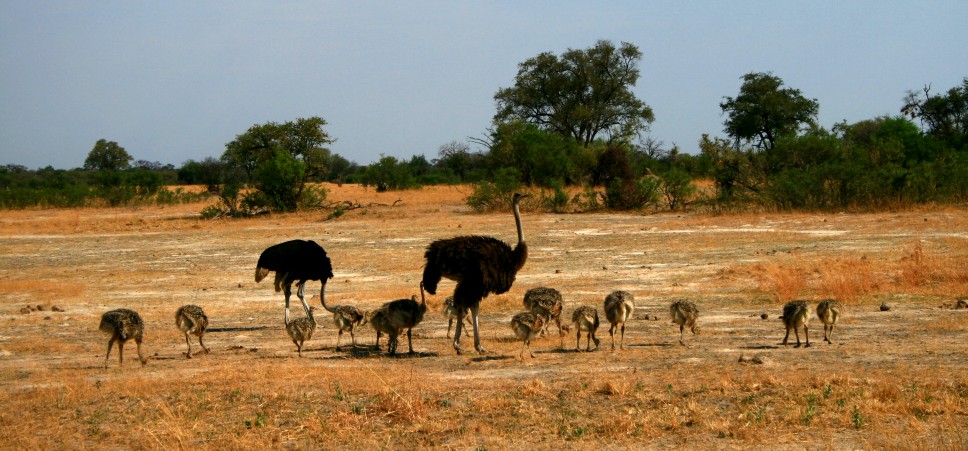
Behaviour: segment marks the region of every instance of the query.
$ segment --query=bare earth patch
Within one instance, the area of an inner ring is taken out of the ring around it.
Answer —
[[[414,331],[415,355],[407,355],[405,336],[394,358],[374,348],[375,331],[367,324],[356,334],[357,345],[335,352],[336,332],[330,314],[318,309],[319,327],[299,358],[283,327],[283,299],[268,282],[254,283],[254,266],[263,248],[293,238],[317,240],[330,254],[335,271],[326,299],[367,309],[417,293],[425,248],[432,240],[465,234],[487,234],[512,243],[515,238],[511,213],[472,214],[462,201],[469,187],[441,187],[384,193],[349,185],[328,187],[330,200],[349,200],[361,206],[332,221],[326,212],[273,215],[254,219],[205,221],[197,218],[205,203],[162,208],[5,211],[0,214],[0,397],[0,443],[5,448],[374,448],[473,448],[684,447],[968,448],[968,309],[954,309],[956,298],[968,296],[968,211],[945,207],[874,214],[758,214],[715,216],[693,214],[543,214],[524,207],[523,224],[531,255],[510,292],[482,302],[482,340],[489,353],[455,355],[439,308],[454,282],[444,281],[424,321]],[[564,294],[566,317],[579,305],[596,305],[603,319],[597,352],[575,352],[575,335],[542,337],[532,344],[537,358],[522,361],[509,322],[528,288],[550,285]],[[795,297],[815,304],[825,297],[837,297],[846,308],[829,344],[823,341],[823,326],[811,311],[810,348],[782,346],[781,305]],[[147,366],[138,365],[133,341],[126,347],[124,367],[118,368],[117,348],[103,369],[107,338],[96,329],[102,312],[121,307],[137,310],[145,320]],[[174,310],[187,303],[202,305],[212,322],[205,341],[213,353],[186,360],[184,337],[174,325]],[[606,293],[623,289],[636,295],[636,310],[626,329],[626,349],[613,351],[601,305]],[[668,305],[683,298],[699,305],[701,335],[686,334],[687,348],[678,344],[678,327],[669,321]],[[319,283],[310,282],[306,293],[318,293]],[[303,314],[297,299],[292,310],[296,318]]]

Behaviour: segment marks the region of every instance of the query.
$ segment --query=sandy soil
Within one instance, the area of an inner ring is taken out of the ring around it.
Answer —
[[[963,375],[968,366],[965,342],[968,311],[939,308],[967,291],[964,262],[968,261],[968,213],[956,208],[874,214],[760,214],[713,216],[693,214],[544,214],[526,209],[522,218],[531,256],[509,294],[488,297],[482,304],[482,340],[489,353],[456,355],[446,337],[447,321],[438,311],[453,283],[444,281],[439,295],[428,298],[431,312],[414,331],[415,356],[390,360],[395,367],[442,381],[570,380],[594,370],[617,374],[665,374],[665,379],[709,372],[739,373],[753,371],[781,379],[791,372],[848,374],[861,378],[869,371]],[[130,209],[7,211],[0,216],[0,392],[15,393],[58,381],[50,376],[67,374],[93,383],[128,377],[136,367],[133,343],[127,347],[126,371],[117,371],[117,353],[111,355],[111,370],[102,369],[106,340],[96,329],[101,313],[121,306],[138,310],[147,322],[145,350],[152,362],[137,373],[149,379],[184,378],[195,374],[298,358],[284,330],[282,294],[272,291],[271,279],[255,284],[252,271],[262,249],[292,238],[314,239],[325,247],[333,261],[336,276],[327,287],[327,300],[366,309],[417,293],[425,246],[432,240],[462,234],[486,234],[513,242],[515,228],[510,213],[472,214],[460,201],[467,191],[448,187],[390,194],[333,186],[330,199],[347,199],[365,206],[333,221],[323,213],[277,215],[247,220],[198,220],[199,205]],[[607,322],[598,332],[602,347],[594,353],[575,353],[575,336],[542,338],[534,344],[536,359],[518,360],[521,343],[513,339],[507,322],[520,309],[523,292],[535,286],[552,286],[564,293],[566,316],[578,305],[600,305],[611,290],[628,290],[636,296],[636,311],[626,331],[625,351],[611,352]],[[810,325],[810,349],[782,345],[780,281],[769,278],[769,268],[796,268],[805,272],[798,295],[812,302],[834,295],[825,266],[848,272],[857,265],[873,280],[874,287],[845,302],[846,311],[830,344],[823,342],[823,328],[815,317]],[[324,312],[323,321],[298,364],[318,370],[379,364],[389,359],[372,346],[375,335],[367,325],[356,334],[357,348],[344,335],[341,352],[335,352],[336,331]],[[188,303],[203,305],[212,322],[206,340],[213,353],[186,360],[184,339],[172,324],[176,307]],[[678,328],[668,321],[668,304],[682,298],[699,304],[702,335],[686,335],[689,348],[678,345]],[[954,279],[906,286],[900,281],[918,242],[923,246],[925,265],[947,266]],[[872,438],[847,435],[825,444],[863,446]],[[765,363],[754,368],[736,362],[742,356],[759,355]],[[809,443],[809,434],[795,436],[786,443]],[[26,305],[43,305],[44,311],[20,313]],[[968,426],[963,410],[949,421]],[[320,284],[311,281],[306,292],[316,293]],[[303,315],[295,297],[291,314]],[[878,309],[882,302],[893,306],[889,312]],[[472,350],[471,339],[464,339],[464,350]]]

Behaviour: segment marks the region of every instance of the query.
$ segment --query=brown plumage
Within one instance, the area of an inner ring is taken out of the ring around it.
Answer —
[[[614,291],[605,297],[604,302],[604,309],[606,317],[611,325],[609,331],[611,338],[611,349],[615,350],[614,337],[614,333],[620,326],[621,336],[620,348],[624,350],[624,340],[625,324],[634,312],[634,296],[630,293],[626,291]]]
[[[408,299],[399,299],[385,304],[391,327],[402,333],[403,329],[407,329],[409,353],[413,355],[412,338],[412,328],[419,324],[422,320],[427,310],[423,288],[421,284],[421,303],[417,303],[415,295]]]
[[[832,344],[832,335],[834,327],[837,323],[840,312],[840,304],[836,301],[832,299],[826,299],[819,303],[816,310],[818,318],[824,325],[824,341],[826,341],[830,344]]]
[[[192,358],[192,352],[189,334],[197,336],[204,353],[209,353],[209,349],[203,344],[203,336],[209,323],[208,319],[202,308],[196,305],[189,304],[181,307],[175,312],[175,323],[179,330],[184,333],[188,350],[186,354],[186,358]]]
[[[286,324],[286,330],[293,342],[297,347],[297,353],[301,358],[301,349],[306,341],[311,339],[316,326],[316,322],[314,317],[315,307],[310,307],[308,316],[296,319]]]
[[[333,314],[333,321],[338,330],[338,338],[335,350],[339,352],[341,337],[344,331],[348,331],[351,336],[352,346],[356,347],[355,335],[354,332],[357,326],[365,323],[366,317],[363,311],[354,306],[346,305],[329,306],[323,298],[322,305],[325,309]]]
[[[528,290],[524,296],[523,303],[526,309],[538,315],[542,316],[543,322],[543,327],[540,334],[545,335],[552,320],[556,323],[559,333],[560,341],[560,345],[563,346],[563,338],[565,334],[570,329],[567,324],[562,326],[560,318],[563,308],[563,298],[559,291],[553,288],[547,287],[537,287]]]
[[[307,316],[309,315],[309,307],[304,298],[304,288],[306,281],[315,280],[321,281],[320,298],[325,307],[325,290],[328,280],[333,277],[331,261],[322,247],[313,241],[309,240],[290,240],[270,247],[264,250],[260,256],[255,271],[255,282],[259,282],[271,271],[275,272],[274,288],[276,292],[283,291],[285,296],[285,324],[289,323],[289,307],[292,283],[296,282],[298,290],[296,295],[302,303]]]
[[[786,304],[783,311],[783,321],[786,328],[786,334],[782,342],[783,346],[787,344],[790,331],[793,330],[797,340],[795,347],[800,347],[801,343],[799,337],[798,329],[802,327],[804,331],[806,342],[805,348],[810,346],[808,331],[809,311],[806,301],[796,300]]]
[[[458,312],[458,322],[453,344],[459,355],[461,351],[460,339],[464,315],[470,310],[474,332],[475,349],[480,353],[486,352],[480,344],[479,323],[479,308],[481,300],[491,293],[500,294],[507,292],[511,287],[519,270],[524,266],[528,253],[520,220],[519,203],[527,195],[515,193],[511,202],[518,235],[518,243],[513,249],[507,243],[488,236],[462,236],[434,241],[427,248],[425,254],[426,264],[422,279],[422,285],[431,295],[436,294],[438,283],[443,277],[457,282],[454,292],[454,302]]]
[[[448,296],[445,300],[443,305],[442,312],[444,316],[448,318],[448,323],[447,338],[451,338],[450,332],[454,322],[458,317],[458,311],[454,304],[454,300],[453,296]],[[470,334],[469,329],[464,328],[464,336],[469,336]],[[465,316],[464,319],[469,321],[469,318]]]
[[[684,331],[687,327],[693,334],[700,334],[700,329],[696,324],[699,315],[699,311],[696,305],[689,301],[677,301],[670,305],[670,315],[673,323],[679,325],[680,329],[680,345],[687,346],[684,341]]]
[[[580,350],[580,338],[582,330],[586,332],[586,351],[591,351],[590,343],[594,341],[597,350],[601,341],[594,336],[599,326],[599,316],[596,308],[588,306],[583,306],[578,308],[573,312],[572,321],[575,325],[577,331],[576,338],[576,350]]]
[[[123,349],[125,342],[132,339],[135,340],[140,361],[143,365],[147,363],[147,359],[143,356],[141,348],[144,332],[144,322],[138,313],[132,310],[126,309],[116,309],[104,313],[99,326],[99,330],[112,336],[109,340],[104,364],[106,369],[108,366],[108,360],[112,348],[115,342],[118,342],[119,362],[120,367],[123,363]]]
[[[397,341],[399,332],[390,321],[390,316],[387,304],[385,304],[377,309],[367,313],[367,320],[377,333],[376,340],[376,347],[379,351],[379,341],[383,333],[388,335],[388,353],[392,355],[396,353]]]
[[[523,361],[523,354],[526,347],[531,357],[535,357],[530,346],[531,340],[537,336],[544,326],[544,320],[542,316],[533,312],[522,312],[515,315],[510,322],[511,327],[517,337],[523,340],[524,344],[519,356]]]

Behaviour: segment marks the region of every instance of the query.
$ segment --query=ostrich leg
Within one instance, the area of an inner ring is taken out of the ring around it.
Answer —
[[[475,305],[471,307],[473,328],[474,330],[474,342],[475,348],[479,354],[483,354],[487,352],[482,346],[480,342],[479,329],[479,305]]]
[[[301,302],[304,308],[306,317],[312,316],[311,315],[309,307],[304,297],[304,288],[305,282],[300,282],[302,283],[297,284],[298,289],[297,291],[297,295]],[[288,309],[288,302],[287,307]]]

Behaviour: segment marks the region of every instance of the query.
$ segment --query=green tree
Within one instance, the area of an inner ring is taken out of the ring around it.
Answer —
[[[745,142],[760,150],[770,151],[779,137],[796,134],[802,126],[815,120],[819,110],[819,103],[814,99],[807,99],[796,89],[783,87],[783,81],[770,73],[748,73],[742,77],[743,83],[736,98],[726,97],[720,106],[727,118],[724,124],[724,131],[739,144]]]
[[[227,144],[221,159],[231,167],[243,170],[253,185],[261,194],[254,195],[246,202],[253,207],[263,206],[275,210],[289,211],[296,208],[305,188],[305,183],[311,178],[325,179],[328,174],[328,165],[331,159],[330,150],[324,146],[334,142],[323,129],[327,122],[319,117],[299,119],[281,124],[272,122],[253,126]]]
[[[104,171],[117,171],[127,169],[133,159],[117,142],[99,139],[89,153],[84,163],[84,168],[89,170]]]
[[[930,86],[926,86],[923,90],[923,96],[910,90],[905,99],[905,105],[900,111],[912,119],[919,119],[929,135],[948,142],[957,148],[964,149],[968,142],[966,135],[968,131],[968,77],[965,77],[960,87],[952,87],[946,94],[930,95]]]
[[[612,140],[625,140],[643,132],[654,119],[653,110],[631,92],[639,77],[638,63],[642,54],[635,45],[623,42],[620,47],[615,47],[611,42],[602,40],[593,47],[585,50],[570,49],[559,57],[549,52],[542,53],[521,63],[513,87],[500,89],[494,97],[497,102],[497,113],[494,118],[496,124],[519,120],[537,125],[543,130],[552,131],[574,139],[580,146],[587,146],[603,133],[607,133]]]

